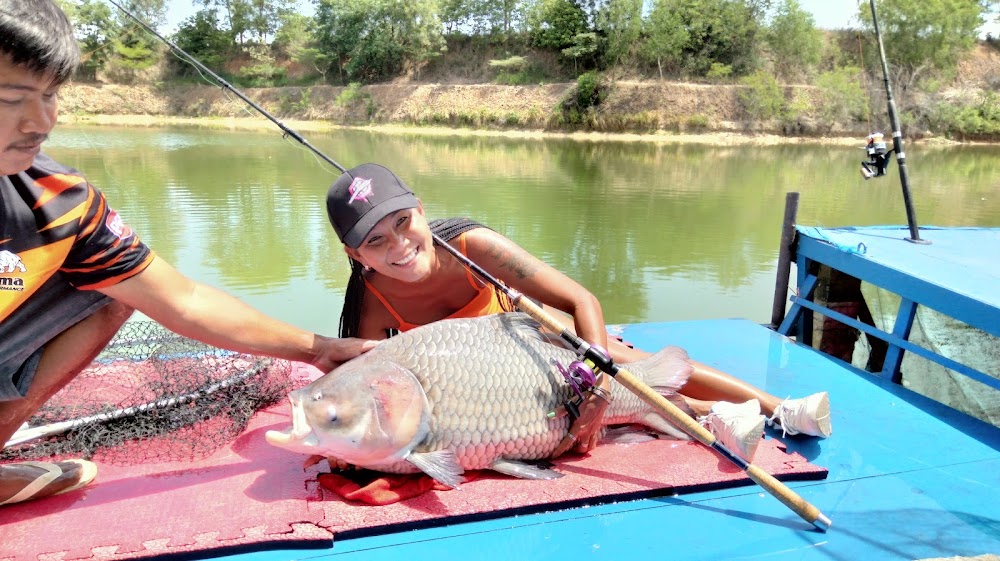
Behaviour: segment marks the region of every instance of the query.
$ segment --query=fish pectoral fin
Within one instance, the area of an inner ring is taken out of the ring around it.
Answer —
[[[601,444],[632,444],[657,440],[657,435],[649,433],[649,429],[630,424],[624,426],[607,428],[604,435],[601,439]]]
[[[675,425],[669,420],[653,410],[642,417],[641,424],[646,426],[677,440],[689,440],[692,438],[680,428]]]
[[[417,452],[410,453],[405,459],[434,479],[441,483],[457,489],[462,481],[463,468],[458,463],[457,458],[454,453],[448,450],[437,450],[439,451],[421,453]]]
[[[493,462],[491,469],[498,472],[518,478],[540,480],[550,480],[560,478],[564,476],[564,474],[548,468],[538,465],[530,464],[525,462],[500,458]]]

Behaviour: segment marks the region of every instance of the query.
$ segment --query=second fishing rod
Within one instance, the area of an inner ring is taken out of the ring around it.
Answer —
[[[742,459],[719,442],[713,434],[622,366],[614,363],[604,352],[579,337],[542,308],[483,269],[437,235],[432,235],[435,242],[445,249],[471,271],[509,296],[516,306],[552,332],[557,334],[582,356],[603,372],[608,374],[696,440],[711,448],[746,472],[751,479],[820,531],[826,531],[831,525],[831,520],[781,482],[760,468]],[[325,154],[199,61],[159,33],[114,0],[107,0],[148,32],[166,44],[174,53],[217,82],[221,87],[231,92],[277,126],[285,133],[341,172],[348,170]]]

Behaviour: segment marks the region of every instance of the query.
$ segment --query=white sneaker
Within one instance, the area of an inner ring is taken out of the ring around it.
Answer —
[[[865,180],[867,180],[871,178],[876,174],[864,168],[861,168],[861,173]]]
[[[761,413],[760,404],[756,398],[741,404],[720,401],[713,406],[709,414],[698,420],[728,449],[750,463],[762,438],[766,418]]]
[[[769,420],[769,425],[780,424],[784,435],[794,435],[799,433],[826,438],[832,434],[829,400],[827,392],[820,392],[800,399],[786,399],[780,403]]]

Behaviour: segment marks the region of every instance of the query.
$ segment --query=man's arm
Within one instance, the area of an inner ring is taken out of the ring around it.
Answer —
[[[115,285],[98,289],[103,293],[125,304],[133,307],[174,332],[210,345],[234,351],[311,363],[325,372],[373,347],[376,343],[355,338],[335,339],[310,333],[265,315],[226,293],[195,281],[183,275],[161,258],[155,257],[151,264],[140,273]]]

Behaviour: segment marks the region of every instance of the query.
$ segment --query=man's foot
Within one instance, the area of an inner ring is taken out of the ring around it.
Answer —
[[[860,168],[862,169],[860,170],[862,175],[865,180],[871,179],[875,174],[872,172],[864,168]]]
[[[97,465],[85,460],[66,460],[57,462],[22,462],[0,465],[0,506],[64,493],[78,489],[90,483],[97,476]]]
[[[780,424],[784,435],[804,434],[826,438],[832,434],[829,400],[827,392],[821,392],[799,399],[786,399],[780,403],[769,420],[770,425]]]
[[[720,401],[713,406],[709,414],[699,420],[725,447],[745,460],[751,462],[763,435],[765,422],[765,418],[762,414],[758,400],[753,399],[741,404]]]

